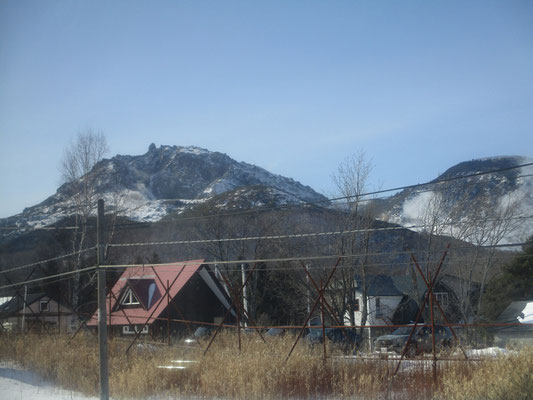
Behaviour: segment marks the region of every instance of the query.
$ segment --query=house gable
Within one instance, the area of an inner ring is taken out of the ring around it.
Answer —
[[[108,315],[108,324],[113,325],[152,324],[162,315],[171,301],[176,303],[180,309],[196,309],[203,310],[211,307],[213,303],[219,303],[228,310],[230,306],[229,297],[214,275],[206,266],[202,265],[203,259],[154,267],[149,266],[129,268],[125,270],[112,289],[110,296],[106,302]],[[98,320],[96,312],[88,323],[89,326],[96,326]],[[128,296],[127,300],[137,299],[140,304],[120,304]],[[167,296],[167,283],[169,287]],[[201,291],[196,290],[201,287]]]
[[[390,275],[378,274],[367,276],[367,292],[368,298],[367,308],[368,314],[367,323],[371,325],[386,323],[399,324],[408,323],[415,319],[418,312],[418,305],[424,298],[427,293],[428,288],[421,276],[417,275]],[[456,303],[457,299],[455,293],[447,283],[447,275],[438,280],[433,289],[436,299],[451,320],[456,319],[459,314]],[[362,301],[362,278],[355,276],[358,283],[357,297]],[[356,319],[360,324],[361,318],[361,312],[356,312]]]

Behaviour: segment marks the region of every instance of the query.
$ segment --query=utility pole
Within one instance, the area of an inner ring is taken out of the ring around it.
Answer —
[[[98,332],[99,346],[100,400],[109,400],[109,388],[108,365],[107,332],[106,299],[106,274],[105,269],[101,267],[104,261],[104,254],[105,250],[104,241],[104,203],[103,199],[98,199],[97,227],[97,263],[98,285]]]

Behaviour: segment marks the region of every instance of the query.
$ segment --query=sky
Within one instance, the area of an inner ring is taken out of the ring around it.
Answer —
[[[298,180],[327,196],[335,193],[331,176],[343,159],[363,150],[374,167],[369,181],[370,187],[383,189],[429,181],[460,161],[503,155],[533,156],[533,2],[528,0],[436,1],[249,1],[33,0],[1,0],[0,9],[0,218],[12,215],[53,195],[61,182],[60,165],[64,150],[78,133],[90,129],[105,133],[112,154],[144,154],[151,142],[160,145],[199,146]]]

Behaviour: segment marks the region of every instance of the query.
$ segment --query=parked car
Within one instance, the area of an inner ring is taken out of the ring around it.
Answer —
[[[427,353],[432,351],[432,326],[423,326],[417,333],[414,344],[414,350],[416,354]],[[435,345],[437,349],[450,348],[453,344],[453,335],[449,327],[439,325],[435,325]]]
[[[358,349],[362,341],[361,336],[355,332],[355,330],[347,328],[325,328],[325,333],[328,340],[345,351],[352,349],[354,351]],[[306,339],[307,343],[312,345],[316,344],[323,343],[323,335],[322,328],[310,329]]]
[[[374,347],[377,351],[384,352],[393,351],[397,353],[401,353],[407,341],[412,329],[412,326],[405,326],[398,328],[389,334],[380,336],[374,340]],[[417,327],[415,333],[419,331],[421,327]]]
[[[412,326],[404,326],[397,329],[390,334],[381,336],[375,339],[374,344],[376,350],[381,352],[392,351],[401,354],[407,342],[412,330]],[[409,344],[406,355],[407,357],[432,351],[432,326],[417,326]],[[453,336],[449,328],[439,325],[435,325],[435,343],[437,348],[450,347],[453,343]]]

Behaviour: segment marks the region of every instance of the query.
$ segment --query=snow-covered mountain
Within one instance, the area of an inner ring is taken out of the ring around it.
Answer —
[[[479,241],[479,236],[472,237],[473,231],[466,232],[469,222],[486,220],[487,221],[496,220],[493,224],[484,224],[484,228],[494,234],[500,228],[497,224],[497,220],[510,221],[510,226],[500,243],[504,244],[521,242],[533,234],[533,218],[527,218],[533,216],[533,165],[517,168],[517,166],[533,163],[533,159],[524,157],[513,156],[478,159],[460,163],[452,167],[435,179],[433,183],[444,181],[440,183],[402,191],[388,199],[375,201],[379,219],[399,224],[406,227],[423,226],[414,230],[420,231],[428,228],[428,224],[441,224],[438,228],[439,233],[455,236],[473,242]],[[486,172],[500,170],[500,172],[482,174]],[[467,177],[463,179],[455,178]]]
[[[318,201],[323,202],[327,199],[307,186],[288,178],[270,173],[264,169],[244,162],[238,162],[219,152],[213,152],[197,147],[163,146],[157,147],[152,143],[147,153],[138,156],[118,155],[110,159],[104,159],[93,168],[97,176],[96,191],[105,200],[107,205],[117,205],[121,215],[137,221],[150,222],[157,221],[171,213],[180,213],[217,196],[223,193],[231,193],[226,202],[216,201],[218,208],[244,206],[247,200],[249,206],[292,204]],[[63,184],[55,194],[38,205],[27,208],[20,214],[0,220],[0,225],[17,225],[19,233],[53,224],[70,215],[75,214],[75,207],[68,190],[70,186]]]
[[[327,207],[327,199],[310,188],[288,178],[273,174],[259,167],[232,159],[224,154],[195,147],[165,146],[156,147],[153,143],[145,154],[136,156],[120,155],[102,161],[93,168],[97,176],[96,193],[105,199],[107,208],[117,207],[120,215],[136,221],[153,222],[189,211],[202,204],[223,211],[265,206],[292,205],[315,201]],[[518,165],[533,163],[533,159],[522,157],[494,157],[463,162],[451,167],[432,182],[447,182],[404,190],[389,198],[374,201],[377,219],[399,224],[409,228],[435,222],[443,226],[437,232],[473,242],[474,239],[456,234],[470,221],[481,219],[488,220],[511,218],[516,228],[506,232],[501,244],[521,242],[533,233],[533,210],[533,165],[515,169]],[[67,184],[63,184],[55,194],[39,204],[28,208],[18,215],[0,220],[0,226],[17,226],[17,230],[0,230],[0,240],[9,238],[54,224],[77,212]],[[473,175],[493,170],[502,170],[497,173]],[[498,228],[487,224],[489,230]],[[419,232],[424,228],[413,228]]]

